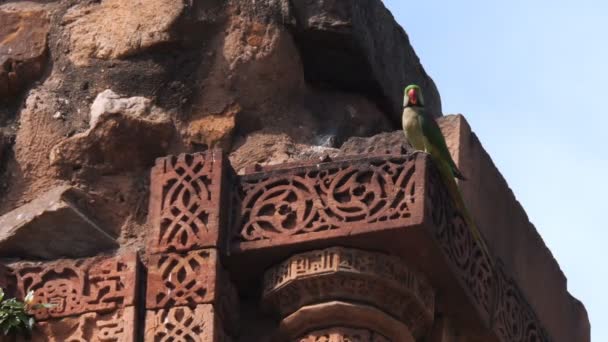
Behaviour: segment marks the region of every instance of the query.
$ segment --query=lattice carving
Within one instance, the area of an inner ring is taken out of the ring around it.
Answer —
[[[548,342],[551,340],[546,332],[540,324],[534,312],[522,294],[515,282],[505,274],[504,269],[501,264],[498,268],[498,275],[499,293],[497,310],[494,325],[495,329],[502,342],[518,341],[525,342]]]
[[[148,311],[146,317],[146,330],[145,341],[154,342],[179,341],[204,342],[229,342],[230,339],[223,329],[220,323],[220,319],[215,313],[212,305],[208,304],[202,304],[193,308],[187,307],[175,307],[168,309],[162,309],[154,311]]]
[[[339,299],[367,303],[379,308],[397,317],[408,325],[412,333],[416,335],[427,328],[432,323],[434,312],[434,293],[426,281],[403,265],[399,259],[382,254],[336,247],[324,250],[302,253],[271,269],[265,274],[263,299],[265,303],[285,316],[305,305]]]
[[[147,309],[167,308],[175,306],[193,306],[199,304],[214,303],[217,307],[220,314],[228,324],[232,324],[238,319],[238,303],[236,291],[219,265],[218,255],[216,249],[209,249],[195,251],[184,254],[161,254],[151,256],[148,270]]]
[[[221,189],[222,178],[224,174],[224,157],[220,151],[204,153],[185,154],[158,159],[156,165],[152,171],[152,176],[150,210],[153,229],[153,233],[149,241],[149,247],[152,252],[186,251],[200,248],[217,246],[221,229],[220,215]]]
[[[487,319],[494,317],[494,330],[503,342],[518,341],[541,342],[550,341],[546,333],[539,323],[529,304],[523,297],[517,285],[507,277],[501,267],[493,268],[491,262],[476,241],[460,213],[455,210],[452,202],[434,167],[428,167],[429,183],[426,199],[428,206],[433,209],[430,215],[435,229],[434,234],[450,264],[455,271],[478,308]],[[498,303],[496,311],[492,313],[494,300]]]
[[[433,233],[450,265],[469,293],[484,317],[489,319],[496,290],[496,281],[492,274],[491,262],[476,241],[460,213],[455,210],[453,203],[434,166],[427,168],[429,174],[426,199],[428,208],[432,208],[430,215],[434,229]]]
[[[416,203],[416,167],[412,156],[393,156],[363,159],[347,162],[332,162],[241,177],[242,192],[240,199],[242,216],[235,239],[239,241],[252,241],[346,228],[385,226],[390,222],[404,223],[412,217],[412,208]]]
[[[138,267],[136,253],[132,253],[114,257],[104,257],[74,260],[63,260],[58,262],[44,263],[23,263],[13,266],[17,281],[17,287],[18,295],[22,297],[30,290],[34,291],[36,303],[51,303],[56,305],[51,309],[40,309],[32,312],[38,320],[54,317],[61,317],[89,312],[107,312],[118,308],[133,305],[136,292]]]
[[[392,342],[389,339],[375,332],[367,330],[346,328],[344,327],[333,328],[309,333],[307,335],[297,339],[293,342]]]
[[[132,342],[135,338],[134,331],[135,319],[135,311],[134,307],[128,307],[109,313],[102,314],[94,312],[85,313],[79,316],[54,319],[37,324],[32,335],[31,341],[58,341],[81,342]]]

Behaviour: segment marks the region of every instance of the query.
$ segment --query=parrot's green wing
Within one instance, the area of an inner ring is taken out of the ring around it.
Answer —
[[[421,124],[424,135],[429,142],[429,143],[433,145],[434,149],[439,155],[438,157],[447,162],[452,170],[454,177],[464,180],[466,179],[457,167],[453,160],[448,148],[444,137],[436,121],[425,112],[421,115]]]

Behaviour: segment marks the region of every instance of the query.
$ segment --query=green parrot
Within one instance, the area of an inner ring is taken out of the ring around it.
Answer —
[[[425,110],[422,92],[419,86],[415,85],[409,85],[405,90],[402,119],[403,129],[407,140],[414,149],[428,153],[431,157],[438,169],[442,179],[458,209],[460,211],[473,235],[490,260],[493,261],[486,245],[479,231],[473,221],[467,209],[457,184],[454,178],[465,180],[466,179],[455,164],[449,151],[444,137],[438,125],[433,117]]]
[[[403,117],[403,129],[410,144],[417,150],[428,153],[434,158],[436,162],[446,163],[454,177],[465,181],[466,179],[457,167],[449,151],[444,137],[438,125],[431,114],[427,113],[424,107],[424,101],[421,89],[416,85],[409,85],[405,90]]]

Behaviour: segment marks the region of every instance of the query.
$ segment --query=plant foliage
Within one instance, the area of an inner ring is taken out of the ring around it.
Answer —
[[[6,299],[4,292],[0,287],[0,330],[4,336],[26,332],[29,333],[33,328],[35,321],[34,317],[27,313],[31,309],[35,310],[42,308],[52,308],[53,304],[36,304],[32,305],[34,299],[34,295],[32,291],[28,293],[23,302],[20,301],[15,298]]]

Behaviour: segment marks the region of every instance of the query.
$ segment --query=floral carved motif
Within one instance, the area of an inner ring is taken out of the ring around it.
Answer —
[[[447,191],[434,167],[427,168],[429,175],[426,200],[429,208],[433,208],[430,216],[434,229],[433,234],[449,263],[467,290],[471,295],[478,309],[482,311],[484,317],[490,317],[492,309],[492,304],[495,297],[496,282],[491,261],[476,241],[460,213],[456,211]]]
[[[206,153],[186,154],[158,159],[156,165],[152,170],[150,210],[153,232],[149,242],[149,248],[155,253],[177,251],[186,251],[198,248],[217,246],[221,227],[220,210],[222,178],[224,174],[224,157],[220,151]]]
[[[310,303],[326,302],[336,299],[367,303],[379,308],[397,317],[408,325],[414,334],[424,331],[433,320],[434,310],[434,292],[425,280],[404,266],[400,259],[382,254],[336,247],[323,250],[298,254],[265,273],[263,299],[264,303],[285,316]]]
[[[461,214],[455,210],[452,202],[435,169],[432,166],[429,170],[429,182],[426,200],[432,211],[430,215],[434,228],[434,235],[446,257],[467,291],[484,317],[493,320],[492,324],[494,331],[503,342],[518,341],[533,342],[546,342],[550,340],[546,332],[539,323],[534,312],[514,281],[505,274],[503,267],[499,265],[495,267],[476,241]]]
[[[298,339],[293,342],[391,342],[390,340],[383,336],[372,331],[359,329],[354,329],[342,327],[337,327],[335,328],[312,332]]]
[[[138,267],[136,254],[132,253],[108,258],[104,257],[74,260],[63,260],[58,262],[44,263],[21,263],[13,267],[17,282],[18,295],[22,297],[29,291],[34,291],[35,303],[48,303],[55,304],[53,308],[36,310],[32,312],[39,320],[54,317],[61,317],[80,314],[87,312],[108,312],[118,308],[133,305],[137,289],[137,279]]]
[[[341,161],[248,175],[241,177],[241,220],[237,227],[236,241],[252,241],[346,228],[386,226],[391,222],[407,224],[407,220],[412,217],[412,207],[416,205],[416,186],[415,175],[417,170],[413,156],[386,156],[358,160],[349,162]]]
[[[208,304],[202,304],[193,308],[187,307],[174,307],[169,309],[149,310],[146,316],[146,328],[145,341],[154,342],[177,341],[206,342],[229,342],[230,338],[225,334],[212,305]]]

